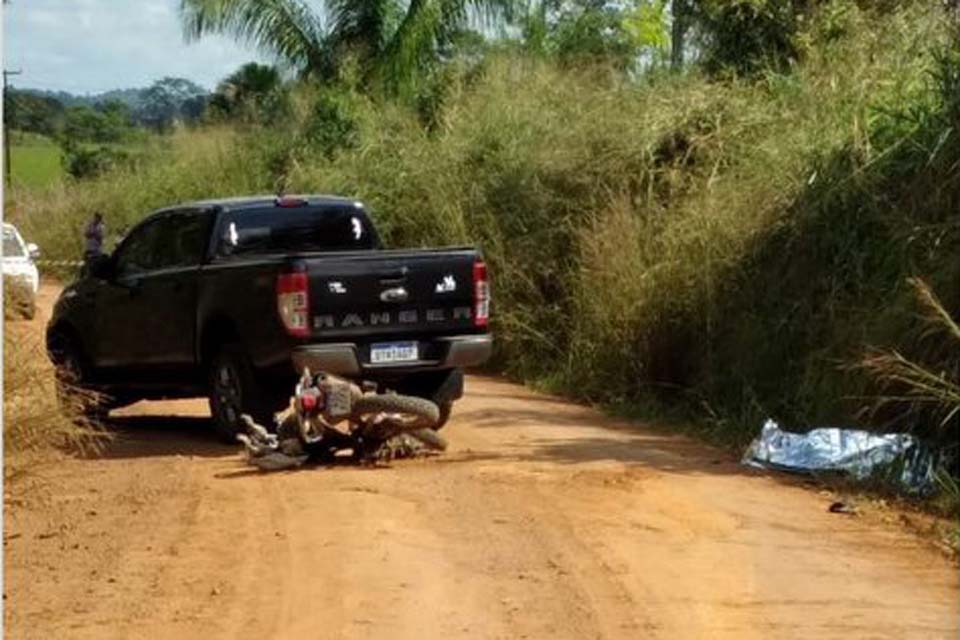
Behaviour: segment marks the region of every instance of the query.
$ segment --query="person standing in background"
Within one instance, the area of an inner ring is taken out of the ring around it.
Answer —
[[[96,212],[93,217],[84,230],[85,245],[84,258],[86,262],[103,254],[103,244],[106,228],[103,219],[102,213]]]

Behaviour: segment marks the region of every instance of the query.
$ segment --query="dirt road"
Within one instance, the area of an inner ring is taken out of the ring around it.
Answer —
[[[452,450],[438,458],[406,461],[375,469],[342,467],[262,474],[244,467],[236,450],[217,444],[205,428],[205,403],[198,401],[138,405],[112,421],[117,438],[101,458],[68,460],[42,469],[7,498],[5,525],[5,623],[10,638],[782,638],[957,638],[958,586],[956,566],[900,528],[870,519],[828,513],[829,496],[745,470],[726,454],[493,379],[473,378],[446,431]]]

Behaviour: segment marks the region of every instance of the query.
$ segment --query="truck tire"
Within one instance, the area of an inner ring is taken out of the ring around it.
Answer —
[[[273,417],[270,404],[264,390],[256,379],[252,365],[240,344],[231,342],[222,345],[211,360],[208,372],[209,402],[213,429],[223,443],[236,444],[236,435],[246,431],[240,418],[244,414],[250,415],[253,420],[268,429],[273,430]]]

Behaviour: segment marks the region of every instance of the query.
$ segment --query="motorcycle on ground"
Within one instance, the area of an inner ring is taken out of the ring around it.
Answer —
[[[434,430],[440,419],[440,408],[429,399],[392,393],[379,393],[375,383],[358,384],[326,373],[314,374],[304,369],[288,408],[275,416],[275,433],[256,423],[246,413],[241,417],[247,432],[236,435],[244,446],[250,463],[264,470],[279,470],[297,467],[309,462],[331,462],[347,454],[356,462],[375,462],[411,454],[420,449],[443,451],[447,446],[446,440]]]

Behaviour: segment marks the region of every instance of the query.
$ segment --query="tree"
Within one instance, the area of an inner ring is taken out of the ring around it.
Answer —
[[[109,137],[106,117],[100,112],[89,106],[81,105],[67,108],[63,135],[64,139],[75,141],[103,141]]]
[[[690,27],[691,17],[693,5],[693,0],[673,0],[671,6],[671,65],[674,69],[678,69],[682,67],[684,62],[685,44],[687,34]]]
[[[95,104],[94,108],[102,117],[102,127],[98,141],[107,142],[119,142],[131,132],[133,126],[131,109],[128,105],[118,100],[109,100]]]
[[[729,70],[748,75],[770,65],[777,67],[785,66],[798,55],[796,36],[804,15],[816,4],[808,0],[698,0],[685,5],[698,31],[702,62],[707,70],[714,73]]]
[[[204,102],[199,104],[196,98],[202,98],[207,94],[203,88],[184,78],[165,77],[144,90],[141,95],[143,103],[139,110],[138,115],[141,121],[161,131],[170,127],[174,121],[181,119],[194,119],[202,115]]]
[[[64,126],[64,105],[59,101],[51,97],[39,96],[26,92],[13,89],[8,89],[4,96],[4,115],[10,129],[28,131],[45,135],[53,136]]]
[[[542,0],[533,7],[524,24],[524,42],[528,51],[551,55],[568,64],[603,62],[621,69],[629,69],[642,54],[664,50],[669,41],[666,29],[668,15],[666,0],[631,0],[623,2],[610,2],[606,0]]]
[[[622,13],[619,7],[608,3],[603,0],[580,0],[576,2],[563,2],[558,4],[557,14],[551,35],[556,55],[565,62],[591,61],[605,61],[612,62],[619,67],[628,67],[633,55],[633,50],[621,27]]]
[[[454,34],[469,26],[472,20],[480,20],[490,25],[512,17],[515,0],[324,0],[321,10],[313,10],[300,0],[181,0],[181,14],[187,39],[195,39],[211,33],[227,34],[257,46],[302,76],[331,80],[350,60],[355,60],[369,89],[378,79],[388,88],[396,89],[409,84],[421,73],[439,60],[439,52]]]
[[[211,110],[220,117],[235,118],[242,115],[256,117],[263,106],[276,95],[282,85],[280,73],[276,67],[251,62],[244,65],[221,82],[210,99]]]

